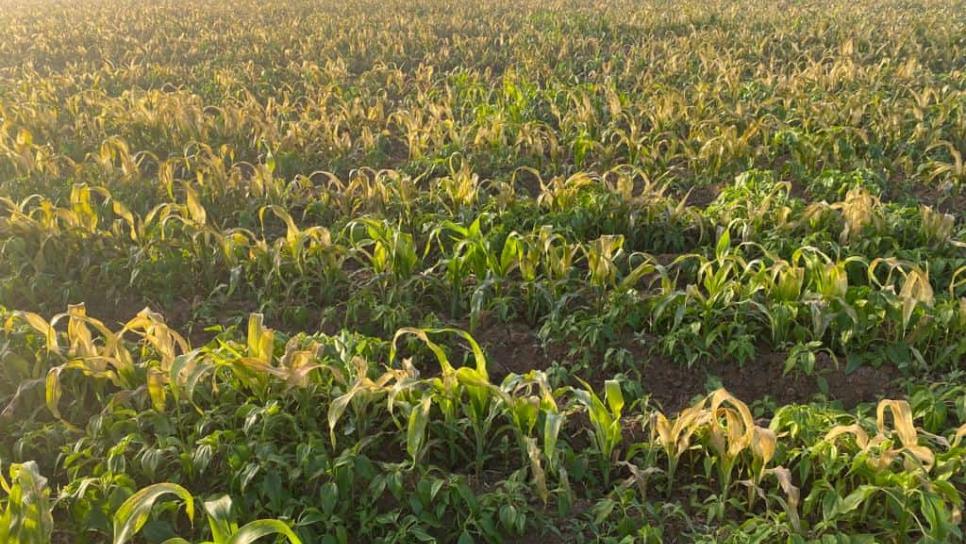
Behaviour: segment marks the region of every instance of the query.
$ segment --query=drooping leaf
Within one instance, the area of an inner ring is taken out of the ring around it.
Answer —
[[[194,520],[194,500],[192,495],[182,486],[172,483],[157,483],[144,488],[131,495],[117,510],[114,515],[114,535],[113,544],[125,544],[144,526],[156,501],[165,495],[174,495],[182,499],[185,505],[185,511],[190,521]]]

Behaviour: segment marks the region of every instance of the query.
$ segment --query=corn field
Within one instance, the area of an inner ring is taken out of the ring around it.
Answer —
[[[966,6],[962,0],[615,0],[378,1],[0,0],[0,423],[0,542],[5,543],[609,543],[950,543],[966,541]]]

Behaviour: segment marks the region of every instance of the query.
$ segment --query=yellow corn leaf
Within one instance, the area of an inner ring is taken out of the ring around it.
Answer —
[[[546,504],[549,498],[549,492],[546,480],[546,476],[541,464],[541,453],[535,437],[526,437],[527,449],[527,454],[530,461],[531,472],[538,497]]]
[[[153,405],[158,412],[164,412],[166,401],[165,378],[165,374],[156,368],[149,368],[147,374],[147,389]]]
[[[133,241],[138,241],[138,228],[133,213],[125,206],[116,200],[112,202],[112,209],[114,213],[122,218],[128,225],[130,229],[130,236]]]
[[[58,366],[50,369],[47,375],[45,385],[45,399],[48,408],[57,419],[62,419],[58,405],[62,395],[59,377],[64,368],[63,366]]]
[[[71,208],[80,224],[92,232],[96,230],[99,218],[97,213],[92,204],[91,195],[91,189],[85,184],[75,184],[72,188],[70,195]]]
[[[751,446],[755,426],[753,417],[747,405],[733,396],[722,387],[710,394],[710,415],[712,444],[718,448],[719,452],[731,458],[735,457],[742,451]],[[723,415],[727,424],[727,429],[722,429],[720,419]]]
[[[186,204],[191,220],[200,225],[205,225],[207,220],[207,214],[200,202],[197,194],[193,187],[186,183],[184,187],[186,195]]]
[[[824,441],[834,441],[835,438],[844,434],[852,434],[859,448],[863,450],[867,448],[869,444],[869,437],[865,430],[861,428],[858,424],[848,425],[849,426],[840,425],[835,427],[828,432],[824,438]]]
[[[797,510],[800,499],[800,490],[792,483],[791,472],[786,468],[779,466],[765,471],[768,473],[774,475],[786,496],[786,511],[789,521],[796,532],[800,532],[801,528],[800,519]]]
[[[16,312],[14,315],[24,320],[31,327],[44,336],[46,346],[48,351],[61,354],[57,339],[56,330],[43,318],[37,314],[29,312]]]
[[[80,357],[92,357],[97,355],[98,351],[95,345],[90,331],[86,324],[86,309],[83,304],[69,305],[67,314],[69,318],[68,322],[67,333],[68,341],[70,344],[69,355]]]
[[[918,435],[913,422],[911,407],[907,401],[901,400],[881,400],[877,407],[877,427],[880,435],[885,435],[886,431],[885,420],[885,414],[887,410],[892,412],[894,426],[903,448],[922,462],[928,470],[934,462],[934,454],[929,448],[918,445]]]
[[[902,302],[902,322],[904,330],[908,324],[915,308],[919,303],[931,307],[934,302],[934,294],[928,278],[928,273],[916,267],[909,272],[906,277],[899,295]]]
[[[966,423],[965,423],[959,427],[956,432],[953,438],[952,443],[952,448],[958,447],[960,442],[966,435]]]
[[[887,410],[891,411],[893,416],[893,423],[903,445],[904,446],[915,445],[918,441],[917,433],[913,425],[911,408],[907,401],[899,400],[891,400],[885,399],[880,401],[877,407],[877,419],[876,424],[879,433],[884,435],[887,431],[885,420],[885,414]]]
[[[274,350],[274,331],[263,326],[264,316],[260,313],[251,313],[249,319],[247,333],[247,343],[250,357],[267,364],[271,362]]]
[[[769,429],[755,426],[753,430],[753,436],[751,444],[752,451],[756,458],[761,459],[763,466],[768,464],[774,456],[776,450],[777,438],[774,432]]]
[[[33,143],[33,135],[28,129],[24,128],[19,128],[16,139],[16,145],[20,148],[25,148],[31,146]]]

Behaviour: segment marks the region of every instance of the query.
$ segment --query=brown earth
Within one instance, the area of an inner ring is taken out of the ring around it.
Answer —
[[[784,376],[784,364],[788,354],[759,347],[756,358],[743,364],[726,360],[700,362],[691,367],[649,350],[633,337],[628,337],[610,347],[621,347],[630,351],[644,388],[653,402],[669,413],[677,412],[708,392],[709,384],[718,382],[736,397],[748,403],[768,398],[780,405],[808,402],[822,393],[821,380],[825,382],[827,400],[840,402],[847,410],[861,403],[872,402],[901,394],[901,390],[895,383],[900,374],[895,367],[886,365],[880,368],[862,367],[846,374],[842,361],[837,364],[825,353],[818,354],[814,375],[794,371]],[[543,349],[534,331],[521,323],[493,325],[473,332],[486,353],[492,379],[497,383],[509,373],[524,373],[531,369],[546,370],[555,361],[565,365],[569,358],[567,346],[562,343]],[[597,356],[591,367],[601,372],[575,372],[595,387],[599,387],[611,374],[604,371],[603,356]]]
[[[724,184],[693,186],[685,196],[686,201],[686,205],[702,208],[706,207],[715,200],[723,188]]]
[[[783,376],[786,353],[761,352],[753,360],[740,365],[732,361],[713,361],[691,367],[660,357],[652,357],[644,362],[642,370],[643,382],[652,399],[666,411],[675,412],[690,404],[694,398],[706,394],[709,377],[717,378],[726,389],[738,398],[748,403],[768,398],[781,405],[807,402],[821,392],[819,376],[827,382],[827,399],[840,402],[847,410],[863,402],[875,402],[882,398],[893,396],[901,391],[892,384],[898,376],[898,371],[889,365],[879,368],[861,367],[848,374],[841,368],[836,368],[829,357],[818,356],[816,375],[810,376],[795,371]]]
[[[488,370],[494,383],[500,383],[505,376],[511,373],[523,374],[531,370],[546,370],[560,353],[546,353],[535,333],[523,323],[495,323],[477,329],[471,333],[484,349],[487,356]]]

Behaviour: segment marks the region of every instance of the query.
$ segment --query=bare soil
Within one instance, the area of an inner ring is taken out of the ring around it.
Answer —
[[[523,323],[493,323],[479,328],[471,333],[484,349],[487,356],[488,369],[492,380],[497,384],[510,373],[523,374],[531,370],[546,370],[555,359],[554,354],[545,352],[534,332]]]
[[[704,361],[690,367],[684,363],[655,353],[633,337],[627,336],[612,347],[622,347],[631,352],[636,370],[640,373],[643,386],[653,402],[669,413],[677,412],[708,392],[709,384],[719,383],[738,398],[748,403],[767,399],[780,404],[807,403],[820,395],[849,409],[861,403],[871,402],[901,394],[901,390],[895,383],[900,374],[894,366],[885,365],[879,368],[861,367],[847,374],[842,363],[837,364],[826,354],[818,354],[815,372],[810,376],[795,370],[784,376],[785,352],[774,352],[760,345],[755,359],[741,364],[728,360]],[[521,323],[495,324],[473,332],[486,353],[492,379],[497,382],[511,372],[521,374],[533,369],[544,370],[556,361],[565,365],[568,358],[568,347],[562,343],[543,349],[534,331]],[[599,355],[588,371],[577,370],[576,374],[598,388],[613,372],[604,372],[603,357]]]
[[[892,396],[900,391],[893,383],[898,376],[898,371],[889,365],[879,368],[861,367],[848,374],[841,368],[837,368],[828,357],[819,356],[815,375],[810,376],[795,371],[783,376],[784,363],[787,353],[761,352],[753,360],[740,365],[733,361],[712,361],[692,367],[660,357],[651,357],[643,363],[643,382],[654,401],[667,411],[675,412],[691,404],[693,399],[706,393],[709,378],[716,378],[731,394],[748,403],[768,398],[780,404],[806,403],[822,392],[819,376],[827,382],[827,399],[840,402],[847,410],[863,402],[875,402],[882,398]]]

